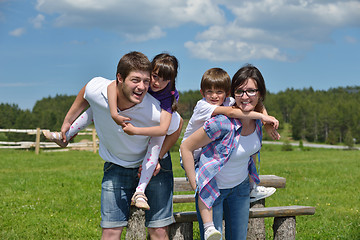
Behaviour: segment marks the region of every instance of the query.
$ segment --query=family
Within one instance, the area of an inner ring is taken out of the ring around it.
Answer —
[[[174,222],[172,201],[174,184],[170,149],[180,136],[183,124],[183,120],[176,110],[179,94],[175,86],[178,70],[178,59],[167,53],[158,54],[151,62],[143,53],[133,51],[125,54],[117,64],[116,80],[110,80],[100,77],[93,78],[80,91],[66,115],[60,132],[43,131],[45,137],[63,147],[81,130],[93,122],[99,139],[99,155],[104,160],[103,177],[101,187],[101,217],[102,239],[120,239],[123,229],[127,225],[131,204],[145,210],[145,224],[151,239],[169,239],[167,227]],[[199,100],[187,127],[180,148],[180,161],[191,186],[195,190],[196,206],[198,216],[201,239],[209,240],[222,239],[222,219],[225,219],[225,231],[226,239],[246,239],[250,202],[272,195],[276,189],[257,186],[259,179],[255,163],[256,153],[259,159],[262,137],[262,126],[275,141],[281,138],[277,131],[279,123],[277,119],[268,115],[264,105],[266,90],[264,79],[260,71],[252,65],[245,65],[237,71],[232,79],[222,68],[213,68],[206,71],[203,75],[200,86],[203,99]]]

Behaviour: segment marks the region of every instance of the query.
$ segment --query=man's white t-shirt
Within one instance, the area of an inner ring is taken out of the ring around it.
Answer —
[[[211,118],[214,111],[217,107],[220,107],[217,105],[213,105],[207,102],[206,101],[204,97],[203,99],[199,100],[196,105],[193,111],[193,113],[189,121],[184,134],[182,142],[198,129],[201,128],[206,121]],[[232,106],[235,102],[234,98],[229,97],[227,98],[226,98],[222,106]],[[201,148],[194,151],[194,159],[200,158],[199,157],[201,152]]]
[[[127,135],[122,129],[111,117],[108,104],[107,89],[108,85],[114,80],[110,80],[100,77],[95,77],[86,85],[84,98],[88,101],[93,112],[93,117],[94,123],[99,139],[99,154],[103,160],[114,163],[123,167],[130,168],[138,167],[142,162],[145,156],[148,146],[149,136],[135,135]],[[159,126],[160,122],[160,116],[161,110],[159,101],[147,93],[142,102],[130,108],[120,112],[120,115],[130,118],[133,125],[137,127],[146,127]],[[172,116],[171,123],[168,130],[169,135],[173,133],[178,129],[180,121],[180,115],[175,112]]]

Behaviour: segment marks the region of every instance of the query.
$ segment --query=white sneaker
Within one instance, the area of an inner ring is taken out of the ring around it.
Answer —
[[[277,189],[273,187],[269,187],[257,186],[253,188],[250,193],[250,202],[254,202],[261,199],[271,196],[276,190]]]
[[[206,230],[204,235],[205,239],[206,240],[220,240],[221,238],[221,234],[218,230],[214,229],[216,228],[212,226],[210,227]]]

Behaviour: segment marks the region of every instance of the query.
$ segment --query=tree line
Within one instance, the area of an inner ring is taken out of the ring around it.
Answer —
[[[279,119],[281,127],[285,123],[290,124],[291,133],[293,140],[303,140],[311,142],[318,142],[334,144],[341,143],[349,144],[360,141],[360,86],[354,87],[342,87],[330,89],[326,91],[307,88],[301,90],[293,89],[289,89],[276,93],[277,94],[268,92],[264,103],[269,114],[274,116]],[[16,104],[0,103],[0,129],[14,128],[19,129],[35,129],[37,126],[43,129],[60,130],[65,114],[70,107],[76,96],[58,95],[57,96],[44,98],[36,102],[32,110],[22,110]],[[202,98],[199,91],[190,90],[188,91],[180,92],[180,97],[178,105],[178,111],[184,119],[189,119],[198,100]],[[16,141],[25,140],[32,140],[33,136],[22,135],[17,133],[0,133],[0,140]]]

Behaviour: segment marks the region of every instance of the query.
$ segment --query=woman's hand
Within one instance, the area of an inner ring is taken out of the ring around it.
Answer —
[[[272,125],[274,129],[278,129],[279,125],[279,122],[275,117],[263,114],[263,116],[261,120],[263,123],[267,125],[268,124]]]

